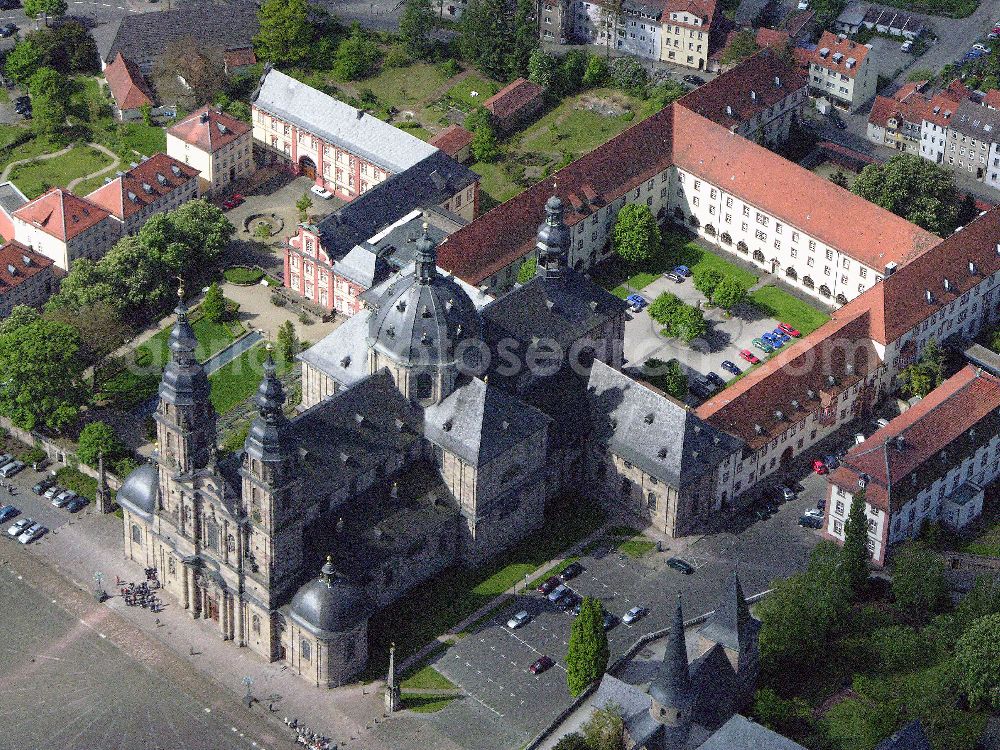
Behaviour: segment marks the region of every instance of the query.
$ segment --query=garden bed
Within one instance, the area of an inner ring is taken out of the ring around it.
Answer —
[[[241,286],[251,286],[257,284],[264,278],[265,274],[263,270],[244,266],[235,266],[224,270],[223,275],[226,281]]]

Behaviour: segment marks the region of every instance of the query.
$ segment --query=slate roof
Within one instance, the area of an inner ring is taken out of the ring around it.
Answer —
[[[47,192],[13,212],[18,218],[65,242],[96,225],[110,215],[105,209],[73,194],[63,188],[52,188]]]
[[[430,441],[455,454],[472,466],[484,466],[548,425],[549,418],[540,411],[478,378],[472,378],[439,403],[425,409],[425,434]]]
[[[722,596],[718,605],[711,616],[698,630],[700,635],[732,651],[739,652],[756,637],[761,622],[753,618],[748,607],[738,574],[734,571],[728,579]]]
[[[331,377],[343,386],[350,386],[366,377],[368,373],[368,347],[366,341],[370,311],[362,310],[349,318],[333,331],[315,344],[299,354],[296,358],[318,369]]]
[[[268,69],[251,101],[256,107],[294,124],[332,144],[347,150],[393,174],[401,173],[436,152],[436,148],[408,133],[309,86],[275,69]]]
[[[12,214],[18,209],[28,203],[28,199],[17,187],[14,183],[8,181],[0,184],[0,209],[8,214]]]
[[[700,746],[698,750],[808,750],[797,743],[767,728],[736,713],[721,728],[714,733]]]
[[[124,111],[139,108],[146,104],[152,106],[154,98],[152,93],[137,65],[124,58],[119,50],[111,62],[105,67],[104,75],[112,95],[119,109]]]
[[[656,674],[650,684],[649,691],[651,698],[663,706],[681,709],[691,705],[693,698],[684,627],[681,598],[678,593],[662,660]]]
[[[433,243],[439,243],[448,235],[433,223],[424,221],[427,217],[417,209],[352,249],[343,257],[334,261],[333,267],[337,274],[345,277],[369,290],[385,281],[391,275],[414,261],[417,240],[423,232],[422,224],[427,223],[427,234]]]
[[[876,746],[875,750],[931,750],[931,744],[919,719],[910,722],[892,735],[881,742]]]
[[[167,133],[197,147],[203,151],[214,153],[250,131],[250,125],[216,109],[209,105],[205,105],[167,129]]]
[[[1000,141],[1000,111],[985,107],[966,98],[959,104],[955,116],[951,117],[950,127],[960,133],[981,141],[989,143]]]
[[[588,390],[594,438],[607,446],[609,451],[629,461],[647,473],[664,481],[673,487],[683,487],[695,482],[706,473],[713,472],[717,463],[740,448],[742,441],[705,423],[679,401],[658,393],[599,361],[595,361],[591,370]]]
[[[103,185],[87,195],[86,199],[102,207],[121,221],[147,206],[168,196],[173,192],[197,177],[200,171],[163,153],[158,153]]]
[[[690,664],[693,702],[692,703],[692,721],[709,729],[715,729],[732,716],[739,687],[736,674],[723,646],[716,644]]]
[[[645,747],[658,732],[661,726],[650,716],[651,697],[640,689],[609,674],[604,674],[592,703],[595,708],[604,708],[612,704],[620,707],[626,731],[636,747]]]

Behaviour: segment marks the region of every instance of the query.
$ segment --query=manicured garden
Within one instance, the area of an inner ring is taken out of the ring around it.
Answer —
[[[263,367],[267,354],[265,347],[255,346],[237,358],[225,365],[209,376],[212,404],[218,414],[225,414],[251,397],[258,387],[263,377]],[[279,377],[289,371],[294,363],[283,359],[276,349],[273,353],[277,373]]]
[[[39,196],[51,187],[66,187],[73,179],[91,174],[111,165],[114,161],[105,154],[87,146],[77,145],[65,154],[52,159],[40,160],[14,166],[8,176],[29,199]]]
[[[779,321],[787,323],[801,332],[805,336],[817,329],[829,320],[830,316],[826,313],[799,299],[774,285],[767,285],[750,293],[750,300],[767,315]]]

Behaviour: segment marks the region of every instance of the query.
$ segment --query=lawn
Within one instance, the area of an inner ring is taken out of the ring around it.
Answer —
[[[645,556],[656,549],[656,544],[642,536],[624,540],[617,545],[617,550],[623,554],[635,559]]]
[[[122,143],[143,155],[149,156],[166,151],[166,141],[164,128],[157,126],[140,123],[125,123],[116,125],[114,129],[114,134]]]
[[[524,188],[512,180],[504,170],[501,163],[486,163],[478,162],[470,165],[470,169],[481,176],[480,186],[482,203],[480,211],[485,212],[497,205],[506,201],[522,192]]]
[[[52,186],[66,187],[73,179],[87,175],[109,166],[113,163],[108,156],[90,147],[78,145],[67,153],[53,159],[36,161],[14,167],[8,176],[29,199],[36,198]]]
[[[244,326],[238,322],[215,323],[204,317],[196,317],[191,324],[198,342],[195,354],[197,359],[202,363],[223,349],[244,332]],[[170,325],[163,329],[136,349],[136,361],[143,365],[154,363],[164,366],[169,359],[169,337],[174,325]]]
[[[403,659],[416,652],[425,644],[445,632],[514,585],[526,576],[600,526],[604,517],[597,506],[584,504],[577,498],[568,498],[561,503],[557,502],[547,511],[545,524],[503,555],[477,569],[456,566],[443,571],[388,607],[369,623],[369,676],[378,676],[386,670],[389,644],[395,641],[398,658]],[[405,628],[399,627],[399,623],[407,623]]]
[[[767,285],[751,293],[750,299],[769,316],[779,321],[787,323],[798,330],[805,336],[817,329],[829,320],[829,315],[783,290],[773,285]]]
[[[419,713],[432,713],[441,710],[457,698],[454,696],[442,696],[421,694],[405,693],[401,694],[404,709],[413,711]]]
[[[380,101],[401,110],[412,110],[424,103],[439,89],[443,87],[448,79],[436,64],[424,63],[415,63],[409,66],[398,68],[383,68],[379,75],[356,83],[357,90],[370,89]]]
[[[80,196],[85,196],[106,184],[106,180],[115,176],[114,172],[109,172],[87,180],[83,180],[74,187],[73,193]]]
[[[551,154],[556,156],[568,154],[575,159],[593,150],[631,126],[635,121],[634,111],[630,108],[628,113],[616,116],[607,116],[582,106],[588,99],[605,96],[631,107],[633,101],[621,93],[603,89],[598,89],[565,100],[524,131],[519,140],[518,150]]]
[[[225,414],[251,397],[258,387],[263,377],[263,364],[266,358],[266,349],[261,346],[255,346],[242,355],[213,373],[209,378],[211,386],[211,401],[217,413],[221,415]],[[278,377],[289,371],[294,363],[282,359],[279,353],[275,352],[275,359]]]
[[[502,85],[497,82],[473,73],[459,81],[447,91],[445,96],[458,108],[467,111],[475,108],[501,89]]]
[[[67,466],[62,468],[57,471],[56,476],[57,483],[64,488],[72,491],[81,496],[93,501],[96,496],[97,484],[96,480],[82,473],[78,470]]]
[[[962,551],[971,554],[1000,557],[1000,510],[992,507],[995,493],[988,490],[985,500],[983,518],[986,524],[985,529],[974,538],[966,543],[961,547]]]
[[[401,681],[400,686],[402,690],[451,690],[456,688],[456,685],[433,667],[428,665],[419,669],[415,672],[407,676]]]

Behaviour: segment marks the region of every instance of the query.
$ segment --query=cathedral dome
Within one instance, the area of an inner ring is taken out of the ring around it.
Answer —
[[[290,610],[291,619],[314,635],[322,638],[350,630],[366,620],[371,612],[371,603],[362,589],[336,573],[332,563],[329,559],[322,569],[322,575],[301,587],[292,599]]]
[[[404,366],[429,366],[451,364],[454,360],[456,344],[464,339],[480,337],[480,319],[472,300],[455,279],[443,276],[437,272],[435,247],[425,233],[417,242],[417,255],[413,273],[402,275],[388,287],[376,303],[377,309],[370,319],[368,339],[377,352]]]
[[[117,503],[132,512],[147,518],[151,516],[155,510],[159,479],[156,467],[150,463],[145,463],[134,470],[128,475],[117,493]]]

